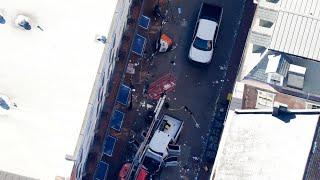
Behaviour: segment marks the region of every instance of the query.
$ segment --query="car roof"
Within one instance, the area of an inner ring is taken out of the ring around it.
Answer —
[[[205,19],[201,19],[200,18],[199,23],[196,36],[202,39],[207,40],[213,40],[214,34],[218,25],[216,22],[209,20]]]

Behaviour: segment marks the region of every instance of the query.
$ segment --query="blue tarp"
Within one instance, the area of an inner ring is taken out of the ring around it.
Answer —
[[[128,105],[129,94],[130,94],[131,89],[127,86],[123,84],[120,85],[122,86],[120,86],[117,98],[117,102],[118,102],[124,105]]]
[[[94,180],[105,180],[105,178],[108,172],[109,164],[108,164],[104,162],[100,161],[94,175]]]
[[[104,148],[103,150],[104,154],[109,155],[107,156],[112,156],[115,144],[117,139],[116,138],[109,135],[105,138],[104,144]]]
[[[146,16],[142,15],[139,19],[139,26],[143,27],[144,29],[148,29],[150,21],[150,18]]]
[[[113,115],[112,115],[110,123],[110,127],[115,130],[120,131],[121,129],[124,117],[124,113],[120,111],[116,110],[117,111],[114,111]]]
[[[132,48],[132,51],[137,54],[141,56],[143,55],[143,53],[146,41],[146,38],[138,34],[135,35],[137,36],[135,36]]]

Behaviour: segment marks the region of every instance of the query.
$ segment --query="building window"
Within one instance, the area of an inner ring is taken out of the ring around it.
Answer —
[[[259,21],[259,26],[267,28],[271,28],[274,23],[273,22],[261,19]]]
[[[311,102],[306,102],[306,109],[320,109],[320,104],[310,103]]]
[[[266,0],[267,2],[274,3],[275,4],[279,2],[279,0]]]
[[[257,92],[257,97],[256,104],[255,108],[260,109],[268,109],[273,107],[273,106],[275,95],[274,93],[270,93],[265,91],[257,90],[258,94]]]
[[[258,45],[254,44],[253,43],[252,53],[260,53],[261,54],[266,51],[266,48],[263,46]]]

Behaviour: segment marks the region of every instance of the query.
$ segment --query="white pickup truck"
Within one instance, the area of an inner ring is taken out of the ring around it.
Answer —
[[[145,154],[145,158],[144,159],[143,164],[146,168],[150,174],[153,174],[160,170],[161,165],[167,166],[177,163],[177,158],[176,156],[180,150],[179,146],[174,145],[176,142],[179,136],[184,124],[185,123],[181,120],[168,115],[164,115],[160,121],[159,125],[151,139]]]
[[[205,3],[202,3],[198,16],[196,25],[195,30],[193,34],[192,43],[189,51],[189,55],[188,56],[191,61],[196,62],[203,64],[207,64],[211,62],[212,57],[214,48],[215,41],[216,41],[223,12],[222,8],[218,6]]]

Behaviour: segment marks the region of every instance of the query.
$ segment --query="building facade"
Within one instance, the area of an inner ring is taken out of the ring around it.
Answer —
[[[99,69],[97,73],[94,85],[82,126],[75,152],[74,151],[73,159],[75,163],[76,175],[77,180],[81,178],[85,172],[86,163],[85,163],[88,157],[90,146],[92,145],[95,132],[103,107],[106,97],[108,97],[108,90],[110,87],[110,80],[112,76],[116,61],[117,61],[119,50],[121,44],[122,36],[126,27],[128,17],[131,3],[131,0],[119,0],[117,4],[116,8],[107,38],[107,40],[101,60]]]

